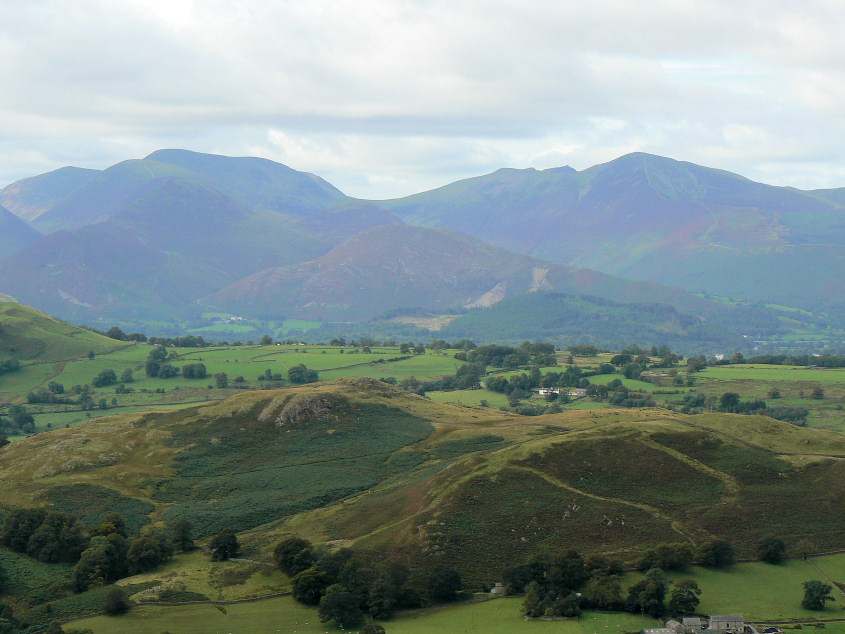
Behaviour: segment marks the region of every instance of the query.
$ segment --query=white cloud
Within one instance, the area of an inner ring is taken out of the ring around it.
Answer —
[[[845,38],[845,6],[836,1],[696,0],[561,2],[406,0],[269,1],[225,2],[218,0],[44,0],[0,5],[0,184],[71,162],[97,168],[164,147],[267,156],[326,177],[353,196],[386,197],[409,193],[502,166],[548,166],[552,159],[581,169],[629,150],[647,151],[728,169],[776,183],[807,187],[845,185],[845,161],[839,155],[845,133]]]

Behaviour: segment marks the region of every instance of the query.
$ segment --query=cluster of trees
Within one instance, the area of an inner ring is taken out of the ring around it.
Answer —
[[[698,393],[688,393],[677,405],[682,413],[699,413],[703,411],[748,414],[760,414],[800,426],[804,426],[809,412],[807,408],[796,406],[768,406],[765,400],[758,399],[742,400],[739,394],[734,392],[725,392],[719,398]],[[772,389],[769,396],[776,399],[780,397],[779,390]]]
[[[207,367],[202,363],[190,363],[182,366],[181,371],[183,377],[190,379],[202,379],[207,377]]]
[[[21,366],[17,359],[7,359],[0,362],[0,377],[4,374],[19,371]]]
[[[120,341],[124,341],[147,342],[147,336],[141,333],[136,332],[127,334],[120,328],[116,326],[114,326],[105,331],[99,330],[95,328],[84,326],[84,328],[110,338]]]
[[[595,390],[588,389],[588,394],[593,395],[599,400],[606,398],[608,402],[612,405],[620,407],[653,407],[657,404],[649,393],[642,391],[631,390],[624,385],[620,379],[615,379],[604,386],[592,386]]]
[[[162,345],[157,345],[149,352],[145,365],[145,372],[148,377],[171,378],[180,375],[180,369],[177,367],[165,362],[168,357],[167,349]]]
[[[494,344],[486,344],[455,355],[456,359],[498,368],[514,369],[523,366],[529,365],[550,367],[557,365],[554,345],[547,343],[531,343],[526,341],[519,348]]]
[[[438,567],[426,578],[424,591],[410,585],[410,570],[399,564],[369,565],[347,548],[333,553],[315,548],[308,540],[290,536],[278,543],[274,550],[274,558],[277,565],[284,573],[292,577],[292,594],[296,600],[307,605],[316,605],[322,622],[335,621],[343,628],[357,627],[367,615],[375,619],[388,619],[397,609],[418,607],[427,601],[437,603],[454,601],[462,587],[460,576],[455,570],[445,567]]]
[[[508,594],[524,593],[523,612],[529,617],[552,616],[578,616],[584,608],[647,613],[655,617],[665,614],[668,608],[664,602],[671,583],[662,569],[657,567],[647,570],[643,579],[629,588],[627,595],[623,594],[621,582],[622,566],[619,561],[610,561],[600,556],[591,556],[585,561],[577,551],[569,551],[561,555],[536,557],[526,564],[506,570],[503,576]],[[677,615],[694,613],[698,605],[701,591],[693,580],[682,580],[673,586],[669,600],[668,611]]]
[[[8,514],[0,531],[0,542],[11,550],[28,555],[44,562],[76,562],[87,545],[87,536],[82,526],[76,518],[68,514],[57,512],[48,512],[41,509],[15,509]]]
[[[35,433],[34,417],[29,413],[23,405],[17,404],[9,406],[8,413],[8,419],[4,417],[0,417],[0,431],[5,432],[11,432],[18,430],[23,433]]]
[[[454,375],[445,375],[429,381],[420,381],[413,376],[404,379],[397,384],[406,391],[422,395],[429,391],[451,391],[463,389],[476,389],[480,387],[480,380],[485,368],[481,363],[467,363],[458,368]],[[379,379],[384,382],[397,385],[396,379],[391,377]]]
[[[318,381],[318,372],[312,369],[308,369],[304,364],[298,364],[288,369],[288,380],[294,384],[299,384],[312,383]]]
[[[406,355],[410,353],[417,355],[424,354],[426,349],[424,344],[421,342],[416,344],[416,345],[412,342],[406,342],[399,345],[400,354]]]
[[[826,354],[818,356],[810,355],[792,355],[780,354],[776,355],[770,354],[755,356],[745,359],[741,353],[736,353],[729,358],[724,359],[714,362],[719,365],[730,364],[742,364],[746,363],[753,364],[781,365],[804,366],[812,366],[830,368],[841,368],[845,367],[845,355],[830,354]]]
[[[0,532],[0,543],[12,550],[32,557],[44,562],[58,562],[75,563],[71,575],[71,588],[79,593],[90,588],[111,583],[125,576],[147,571],[170,559],[176,549],[186,552],[194,549],[190,523],[184,520],[176,523],[171,531],[156,528],[146,535],[128,538],[126,522],[119,513],[111,513],[103,517],[98,527],[87,533],[79,520],[70,514],[39,509],[14,509],[6,517]]]

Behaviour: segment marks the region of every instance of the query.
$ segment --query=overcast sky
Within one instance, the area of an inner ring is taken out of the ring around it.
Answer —
[[[353,197],[384,198],[409,194],[503,167],[546,168],[568,164],[580,170],[632,151],[644,151],[734,171],[763,182],[807,188],[845,186],[845,2],[709,0],[473,1],[451,0],[260,1],[172,0],[0,0],[0,185],[66,165],[101,168],[166,147],[269,158],[322,176]]]

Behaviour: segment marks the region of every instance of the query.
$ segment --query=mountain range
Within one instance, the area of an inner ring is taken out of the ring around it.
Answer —
[[[539,171],[506,169],[400,199],[381,201],[353,200],[321,178],[264,159],[226,157],[179,150],[160,150],[140,160],[128,160],[101,171],[68,167],[11,184],[0,191],[0,290],[59,317],[84,321],[99,319],[181,319],[214,309],[261,318],[302,318],[346,322],[367,320],[400,308],[461,312],[523,296],[548,309],[542,292],[593,297],[617,303],[666,304],[688,318],[737,330],[743,322],[728,305],[699,296],[710,294],[845,315],[841,298],[845,289],[845,189],[805,191],[756,183],[735,174],[638,152],[582,171],[566,167]]]
[[[492,244],[570,266],[585,267],[628,278],[655,281],[695,291],[796,305],[822,305],[842,296],[845,286],[843,246],[845,240],[845,196],[841,190],[806,191],[757,183],[732,173],[636,152],[580,172],[565,168],[540,171],[506,169],[401,199],[381,202],[383,207],[412,224],[448,227],[469,233]]]

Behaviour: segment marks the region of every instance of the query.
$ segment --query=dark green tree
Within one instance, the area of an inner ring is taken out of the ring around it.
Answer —
[[[123,537],[127,537],[127,530],[126,521],[120,513],[114,512],[104,515],[94,533],[95,534],[104,536],[115,533]]]
[[[216,386],[221,389],[228,387],[228,375],[224,372],[214,373],[215,382]]]
[[[131,368],[126,368],[122,373],[120,377],[120,383],[130,383],[134,382],[134,377],[133,372]]]
[[[108,593],[104,606],[105,613],[112,616],[126,613],[131,608],[125,591],[120,588],[115,588]]]
[[[184,553],[190,552],[194,550],[195,546],[192,533],[193,529],[192,523],[186,519],[181,519],[174,524],[173,529],[173,543],[174,547]]]
[[[211,541],[210,546],[212,553],[212,560],[217,561],[227,560],[235,556],[239,553],[240,547],[237,537],[234,531],[230,529],[224,529],[213,537]]]
[[[697,562],[704,566],[716,568],[720,568],[732,565],[735,561],[735,557],[734,550],[731,544],[725,540],[713,540],[704,542],[697,548],[696,557]]]
[[[343,586],[335,584],[328,587],[319,602],[318,613],[320,621],[324,623],[333,620],[343,629],[357,627],[363,620],[364,615],[359,606],[359,597]]]
[[[117,375],[113,369],[105,369],[92,379],[91,384],[95,387],[103,387],[113,385],[117,383]]]
[[[314,567],[311,567],[297,574],[292,580],[292,595],[294,599],[306,605],[318,605],[321,598],[329,584],[328,576],[325,572],[321,571]]]
[[[835,600],[832,594],[833,590],[832,586],[816,580],[812,580],[803,582],[804,592],[804,597],[802,601],[802,607],[809,610],[823,610],[826,602]]]
[[[148,377],[157,377],[159,373],[161,367],[161,363],[155,359],[149,358],[145,364],[145,372]]]
[[[643,614],[648,614],[654,617],[660,616],[665,610],[664,600],[668,588],[669,582],[662,570],[656,568],[647,572],[644,579],[633,585],[628,592],[628,609],[632,611],[639,611]]]
[[[674,615],[694,614],[700,602],[701,590],[695,581],[690,579],[686,579],[678,582],[674,586],[670,594],[669,609]]]
[[[771,536],[762,540],[758,543],[756,551],[759,559],[765,562],[775,564],[780,563],[783,559],[785,555],[786,549],[785,543],[781,539]]]
[[[450,602],[456,600],[458,591],[462,589],[462,582],[459,573],[454,569],[444,566],[438,566],[432,573],[428,582],[428,594],[431,599],[436,602]]]
[[[145,536],[128,540],[128,548],[126,558],[128,569],[130,574],[139,574],[154,569],[165,559],[165,555],[158,541],[151,537]]]
[[[722,394],[719,400],[719,410],[725,412],[736,412],[740,403],[740,394],[733,392],[727,392]]]
[[[289,368],[288,373],[288,378],[291,383],[298,384],[302,384],[316,382],[318,379],[318,375],[317,371],[308,369],[303,363]]]
[[[291,577],[296,575],[312,566],[315,558],[311,542],[302,538],[294,537],[289,537],[278,543],[274,549],[274,560],[278,568]]]

